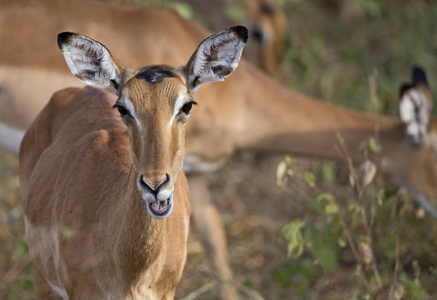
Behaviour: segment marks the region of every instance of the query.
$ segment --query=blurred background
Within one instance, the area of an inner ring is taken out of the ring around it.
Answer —
[[[210,189],[226,229],[230,264],[241,299],[437,299],[437,223],[404,190],[395,188],[377,177],[362,181],[358,171],[340,163],[289,156],[262,156],[251,153],[237,153],[227,165],[217,172],[206,175],[210,182]],[[343,106],[398,116],[398,92],[401,84],[410,81],[411,67],[417,64],[425,68],[432,87],[437,77],[437,2],[429,0],[312,0],[271,0],[268,14],[277,14],[278,23],[272,26],[281,32],[281,39],[273,51],[278,58],[267,62],[260,59],[260,50],[248,51],[248,58],[273,77],[299,92]],[[27,254],[22,216],[19,204],[18,159],[12,155],[0,152],[0,299],[33,299],[32,269]],[[270,38],[256,24],[256,14],[250,0],[190,0],[184,1],[132,0],[112,1],[140,7],[164,6],[215,31],[236,24],[246,24],[251,30],[251,44]],[[220,296],[216,279],[209,269],[204,251],[195,233],[190,231],[187,264],[176,294],[177,299],[216,299]],[[369,78],[376,83],[376,91],[369,93]],[[356,180],[361,181],[361,187],[357,188]]]

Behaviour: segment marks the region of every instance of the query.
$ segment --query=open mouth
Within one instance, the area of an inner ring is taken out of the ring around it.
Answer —
[[[157,200],[154,202],[148,204],[148,207],[149,211],[153,217],[158,218],[165,218],[169,216],[171,212],[173,207],[172,202],[172,197],[170,197],[166,200],[162,201]]]

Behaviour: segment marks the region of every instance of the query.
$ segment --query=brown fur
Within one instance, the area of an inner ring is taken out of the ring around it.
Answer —
[[[58,44],[72,73],[88,83],[110,87],[118,97],[111,96],[108,91],[95,88],[70,88],[56,93],[25,134],[20,149],[20,182],[23,208],[25,212],[26,234],[31,259],[35,269],[35,295],[44,299],[54,292],[70,299],[170,299],[174,297],[175,288],[181,277],[186,258],[186,243],[189,227],[190,201],[187,181],[181,171],[184,153],[185,126],[191,111],[183,108],[193,104],[192,94],[200,87],[191,82],[195,76],[201,84],[219,80],[216,74],[222,74],[222,69],[234,71],[237,66],[247,38],[247,29],[239,26],[218,33],[201,44],[185,67],[174,68],[166,65],[153,65],[133,69],[125,67],[100,43],[80,34],[65,32],[58,34]],[[222,45],[224,41],[234,44],[232,50]],[[217,55],[207,55],[213,48]],[[120,117],[110,108],[117,108]],[[211,63],[203,63],[206,57]]]
[[[207,32],[196,24],[182,19],[172,12],[161,9],[142,10],[137,8],[105,3],[52,0],[35,0],[29,1],[5,0],[0,2],[0,91],[0,121],[18,128],[26,129],[54,91],[66,86],[77,85],[78,81],[71,76],[54,42],[54,38],[58,32],[67,30],[90,34],[102,41],[118,56],[123,56],[127,65],[168,63],[174,65],[184,64],[201,40],[207,36]],[[361,140],[373,135],[373,123],[370,115],[326,104],[290,90],[270,79],[248,64],[242,62],[230,81],[203,87],[196,96],[201,100],[187,127],[186,144],[186,153],[199,155],[205,163],[223,162],[237,149],[249,149],[261,152],[278,153],[289,152],[306,156],[338,159],[336,131],[341,131],[345,136],[349,151],[358,163],[363,156],[357,146]],[[398,119],[381,117],[384,121],[382,138],[384,163],[383,173],[397,182],[423,194],[436,203],[437,191],[434,184],[437,176],[437,161],[433,147],[413,148],[403,143],[403,126]],[[220,257],[219,261],[226,261],[226,244],[224,239],[214,240],[214,234],[201,235],[202,240],[212,248],[218,246],[216,253]],[[202,223],[199,219],[196,226],[212,228],[209,232],[219,232],[218,236],[224,237],[223,228],[219,221]],[[209,198],[205,196],[191,199],[195,204]],[[194,204],[193,209],[204,206]],[[217,216],[217,212],[212,208],[210,211]],[[18,49],[28,49],[28,51],[15,51]],[[211,216],[210,220],[220,220]],[[221,264],[217,269],[225,267]]]
[[[128,94],[138,113],[143,130],[128,119],[124,119],[128,130],[112,107],[116,99],[107,91],[89,87],[81,89],[71,88],[56,93],[28,130],[23,140],[20,151],[20,179],[26,226],[26,234],[30,255],[35,268],[35,293],[38,298],[46,298],[51,289],[48,283],[65,289],[70,299],[173,299],[176,285],[180,279],[185,262],[190,208],[188,187],[184,174],[180,171],[184,150],[184,121],[174,120],[172,128],[168,129],[168,122],[172,116],[175,102],[180,93],[189,95],[184,78],[180,74],[155,85],[133,77],[139,70],[126,70],[121,95]],[[137,183],[140,174],[152,182],[158,182],[164,173],[170,174],[170,188],[174,186],[173,213],[166,219],[158,220],[150,216],[147,205],[138,192]]]

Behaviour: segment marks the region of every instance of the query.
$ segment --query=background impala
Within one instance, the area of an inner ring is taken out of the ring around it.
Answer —
[[[352,123],[356,121],[361,122],[365,120],[369,121],[371,116],[362,114],[358,115],[354,113],[349,114],[349,110],[336,109],[330,110],[331,106],[319,105],[319,102],[305,101],[309,98],[287,92],[280,86],[261,75],[257,75],[259,80],[250,83],[246,89],[250,89],[253,87],[264,87],[269,86],[265,93],[258,93],[258,89],[250,92],[257,95],[261,105],[265,104],[271,106],[270,102],[267,103],[265,99],[272,101],[286,103],[291,103],[284,114],[284,118],[277,118],[276,122],[283,121],[290,125],[297,133],[304,128],[313,132],[322,125],[326,128],[324,124],[319,120],[326,120],[326,118],[336,121],[347,121]],[[433,155],[426,149],[419,149],[418,153],[429,153],[424,156],[416,156],[416,151],[403,144],[403,129],[400,123],[396,122],[392,123],[390,120],[386,124],[388,129],[392,125],[396,125],[397,130],[391,131],[387,131],[386,137],[390,137],[392,141],[396,141],[393,147],[389,146],[394,152],[391,152],[393,164],[389,164],[389,168],[385,170],[392,175],[397,176],[398,181],[406,180],[413,185],[418,185],[426,190],[432,189],[433,176],[431,175],[433,166],[426,157],[430,158]],[[293,79],[294,85],[300,89],[307,88],[309,83],[313,83],[313,87],[308,93],[331,99],[333,101],[337,101],[336,97],[340,95],[339,93],[349,90],[349,94],[342,95],[346,102],[350,99],[351,90],[359,96],[353,96],[363,99],[364,95],[363,90],[366,90],[367,85],[364,79],[360,82],[354,82],[354,84],[346,84],[345,76],[329,76],[331,75],[342,74],[339,70],[337,65],[330,66],[322,65],[318,68],[314,68],[301,78],[298,75],[302,66],[297,63],[293,66],[296,68]],[[282,152],[283,150],[292,151],[299,154],[314,155],[321,155],[325,157],[338,157],[337,152],[330,147],[325,146],[337,140],[335,134],[336,128],[334,125],[329,135],[323,131],[312,136],[306,133],[292,136],[299,139],[299,141],[316,141],[323,144],[310,145],[303,143],[287,143],[287,139],[285,139],[285,135],[278,135],[275,139],[273,144],[269,139],[259,143],[251,149],[256,149],[266,151],[278,150]],[[195,160],[199,156],[193,156],[191,162],[196,162],[198,167],[200,162],[211,161],[212,158],[215,161],[214,157],[220,156],[224,153],[232,152],[232,147],[227,139],[222,138],[220,141],[218,141],[211,136],[206,136],[207,141],[206,145],[210,145],[212,149],[217,152],[201,161]],[[228,102],[222,102],[221,108],[222,112],[217,122],[223,121],[220,125],[223,125],[226,129],[226,118],[235,115],[244,110],[237,99],[233,99],[229,98]],[[307,107],[308,111],[315,111],[316,113],[312,117],[302,118],[302,113],[306,105],[301,106],[300,103],[315,103],[319,109],[312,110]],[[412,59],[408,61],[402,61],[404,68],[399,68],[402,72],[397,76],[405,78],[409,72],[409,68],[412,63],[417,61]],[[388,87],[383,85],[382,93],[387,93],[387,89],[393,90],[393,96],[388,98],[397,103],[396,91],[399,80]],[[13,121],[17,121],[20,117],[20,113],[15,114],[9,113],[14,106],[9,104],[8,109],[1,110]],[[332,54],[326,46],[320,46],[320,59],[328,59]],[[280,100],[274,101],[277,97],[271,95],[277,95],[277,91],[291,97],[296,101],[284,101]],[[242,82],[253,75],[258,73],[249,67],[247,67],[247,71],[241,74]],[[340,78],[340,82],[338,81],[331,83],[330,87],[334,86],[337,88],[333,88],[324,89],[327,78]],[[356,135],[356,139],[352,139],[350,143],[352,151],[357,149],[352,146],[360,143],[360,137]],[[21,74],[19,78],[21,83],[31,84],[35,81],[25,79],[25,75]],[[197,144],[193,143],[192,152],[202,151],[202,144]],[[362,132],[364,136],[368,136],[374,126],[369,123],[369,127],[366,128],[367,132]],[[146,31],[135,24],[133,26],[132,32],[137,32],[134,30],[140,30],[142,35]],[[247,135],[245,143],[252,138],[251,144],[256,141],[259,137]],[[305,32],[299,31],[293,36],[299,37],[305,40]],[[305,53],[312,53],[317,50],[310,47],[301,50]],[[207,111],[213,107],[206,104],[197,108]],[[344,70],[348,78],[350,74],[355,74],[351,71],[357,72],[353,68]],[[41,74],[36,73],[30,76],[31,79],[42,79]],[[211,88],[212,92],[218,93],[224,90],[217,87],[217,88]],[[349,136],[355,136],[356,131],[351,130]],[[183,49],[178,49],[179,52],[174,53],[175,57],[179,55]],[[270,145],[274,145],[276,149],[271,148],[267,149],[265,147]],[[319,45],[317,41],[317,36],[314,39],[314,45]],[[201,166],[210,168],[212,164],[206,164]],[[270,191],[265,193],[270,198],[272,194]],[[254,132],[257,134],[265,134],[268,132]],[[193,125],[193,132],[196,132],[197,127]],[[217,143],[226,141],[226,144],[221,143],[219,148]],[[322,21],[319,14],[316,21]],[[354,104],[361,107],[368,104]],[[395,144],[399,142],[400,148],[396,148]],[[168,40],[167,45],[171,44],[173,40]],[[258,112],[267,111],[264,107]],[[47,53],[48,60],[53,57]],[[358,158],[362,157],[360,153],[356,153]],[[13,20],[8,20],[9,24],[13,24]],[[331,26],[325,26],[326,32]],[[12,73],[9,73],[8,78],[12,78]],[[307,127],[294,127],[297,125],[302,126],[309,126]],[[213,188],[219,186],[221,185],[216,183]],[[266,123],[272,124],[267,118]],[[219,136],[223,136],[223,131],[221,131]],[[206,122],[203,120],[199,120],[199,123]],[[229,200],[231,206],[234,201]],[[53,66],[55,65],[55,61],[52,60]],[[33,22],[33,26],[39,22]],[[205,94],[205,100],[209,96]],[[363,100],[358,103],[366,103]],[[411,161],[411,157],[417,158]],[[233,204],[237,205],[239,202],[237,201]],[[236,89],[241,87],[230,87]],[[42,91],[37,88],[33,90]],[[339,115],[333,113],[338,111]],[[339,125],[339,127],[343,126],[345,123]],[[60,75],[55,78],[62,78]],[[241,144],[237,147],[244,147]],[[284,207],[282,204],[277,207]],[[52,5],[54,9],[57,5]],[[147,55],[147,53],[137,55]],[[294,62],[297,57],[293,57]],[[362,80],[366,77],[362,75]],[[318,85],[316,80],[320,80]],[[253,109],[250,113],[255,113]],[[425,176],[425,181],[421,176]],[[412,174],[409,169],[411,166]],[[334,10],[335,12],[335,8],[328,8]],[[345,118],[339,118],[340,115]],[[201,132],[198,132],[202,138]],[[296,25],[301,23],[293,23]],[[136,36],[140,36],[139,32]],[[328,73],[332,70],[332,74]],[[396,132],[395,136],[392,132]],[[65,22],[68,19],[64,18]],[[235,126],[231,128],[234,130]],[[234,178],[233,181],[238,180]],[[18,24],[14,27],[17,28]],[[235,75],[239,74],[238,71]],[[313,122],[311,124],[307,122]],[[259,123],[254,125],[260,125]],[[418,178],[416,174],[420,176]],[[219,205],[225,205],[221,203]],[[251,75],[246,74],[251,73]]]

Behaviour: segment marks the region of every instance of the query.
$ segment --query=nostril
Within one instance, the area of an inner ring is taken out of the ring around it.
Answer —
[[[142,175],[139,181],[140,186],[144,189],[149,191],[153,193],[154,192],[156,191],[152,189],[145,181],[143,176]]]
[[[143,175],[140,178],[139,183],[142,188],[152,193],[156,193],[163,185],[167,184],[170,180],[170,178],[168,174],[165,174],[166,178],[159,183],[154,186],[149,185],[146,181]]]
[[[170,178],[168,174],[166,174],[166,179],[159,185],[161,186],[167,184],[170,180]]]

